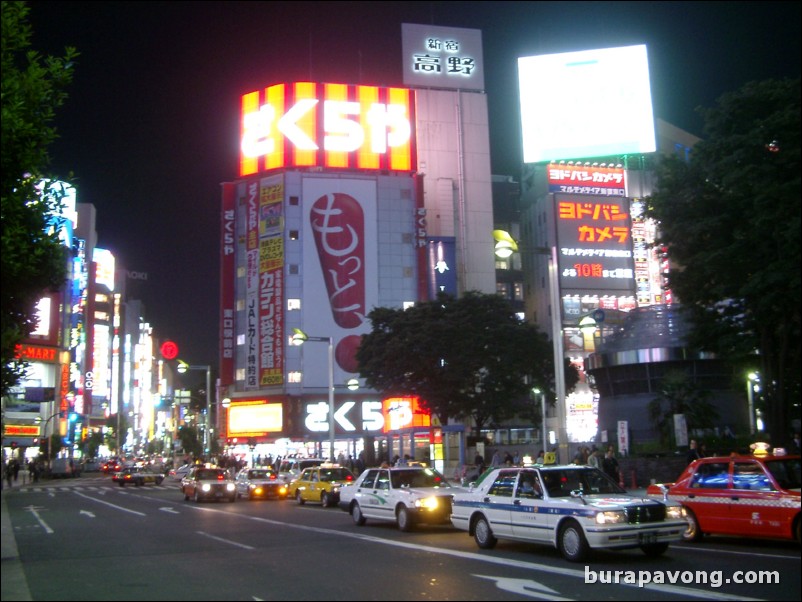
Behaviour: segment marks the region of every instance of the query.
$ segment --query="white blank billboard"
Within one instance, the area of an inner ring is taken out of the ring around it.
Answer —
[[[656,150],[654,123],[646,45],[632,46],[518,58],[520,99],[523,147],[523,161],[527,163],[606,156],[633,153],[650,153]]]

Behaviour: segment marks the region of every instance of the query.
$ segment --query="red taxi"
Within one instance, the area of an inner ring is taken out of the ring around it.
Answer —
[[[729,457],[708,457],[692,462],[674,483],[650,485],[647,491],[648,495],[664,497],[680,503],[686,508],[688,524],[684,537],[685,541],[697,541],[705,534],[714,534],[764,538],[800,540],[800,456],[782,455],[744,456],[734,455]]]

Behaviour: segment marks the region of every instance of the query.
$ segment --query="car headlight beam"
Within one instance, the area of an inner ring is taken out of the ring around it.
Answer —
[[[601,511],[597,513],[595,519],[597,524],[606,524],[627,523],[627,518],[624,511],[618,510],[620,511]]]

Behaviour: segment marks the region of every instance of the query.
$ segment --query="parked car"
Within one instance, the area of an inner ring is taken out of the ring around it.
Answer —
[[[686,509],[688,525],[683,537],[687,541],[699,541],[706,533],[747,537],[802,540],[800,532],[800,489],[802,482],[800,475],[800,455],[785,455],[745,456],[735,455],[730,457],[707,457],[692,462],[674,483],[651,485],[647,490],[648,495],[679,503]]]
[[[250,500],[257,499],[266,499],[270,498],[279,499],[283,499],[287,497],[288,487],[283,481],[279,480],[277,473],[271,468],[265,467],[242,468],[235,478],[235,483],[238,497],[244,497]]]
[[[298,478],[292,481],[289,486],[289,496],[294,498],[301,505],[308,501],[315,502],[320,502],[323,507],[335,506],[339,501],[341,488],[354,482],[356,477],[350,470],[337,464],[325,464],[304,469]]]
[[[500,538],[553,545],[568,561],[579,562],[586,558],[591,549],[616,549],[639,548],[648,556],[658,556],[664,553],[672,542],[680,541],[687,525],[680,505],[631,495],[601,471],[592,467],[572,465],[568,466],[519,467],[495,468],[467,492],[454,495],[451,523],[472,536],[480,548],[491,549]]]
[[[288,484],[299,476],[302,471],[306,468],[322,464],[326,461],[321,458],[286,458],[281,461],[278,469],[279,477],[281,480]]]
[[[340,488],[339,507],[350,514],[355,524],[361,526],[365,524],[367,519],[394,522],[401,531],[407,532],[413,530],[417,524],[449,524],[451,511],[452,497],[456,492],[465,491],[460,487],[452,486],[443,475],[431,468],[417,466],[413,467],[371,468],[364,471],[353,484]]]
[[[181,490],[186,501],[192,498],[195,502],[224,499],[234,503],[237,498],[236,485],[225,469],[200,465],[194,465],[181,481]]]
[[[52,478],[72,478],[80,476],[81,472],[80,467],[80,463],[76,463],[72,458],[56,458],[51,460],[49,473]]]
[[[139,486],[150,484],[160,485],[165,478],[163,473],[154,471],[147,467],[127,466],[114,474],[112,478],[114,482],[116,482],[122,487],[128,484],[132,484]]]

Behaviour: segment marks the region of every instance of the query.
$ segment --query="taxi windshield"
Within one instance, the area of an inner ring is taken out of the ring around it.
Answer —
[[[268,470],[252,470],[248,472],[248,479],[270,479],[273,473],[272,471]]]
[[[799,489],[802,485],[800,462],[800,458],[785,458],[781,459],[765,460],[765,466],[772,475],[779,486],[784,489]]]
[[[550,497],[569,497],[572,490],[581,490],[585,495],[596,494],[619,494],[627,492],[600,470],[590,469],[541,470],[541,475],[547,491]]]
[[[436,471],[428,468],[426,469],[397,470],[391,471],[391,482],[393,488],[408,487],[416,488],[425,487],[450,487],[450,485],[444,477]]]

